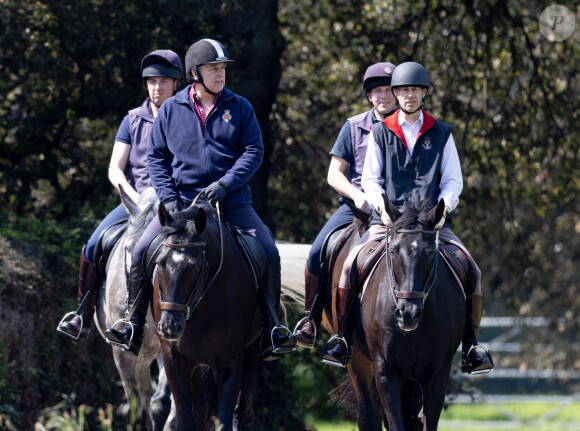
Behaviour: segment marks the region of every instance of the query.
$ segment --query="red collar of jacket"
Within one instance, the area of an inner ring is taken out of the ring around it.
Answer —
[[[408,149],[409,149],[408,145],[405,138],[404,134],[401,128],[398,120],[399,114],[400,109],[397,109],[393,114],[386,118],[383,122],[385,126],[394,132],[398,136]],[[423,117],[424,117],[422,126],[417,137],[417,141],[421,135],[421,134],[433,127],[436,121],[433,117],[428,114],[424,109],[422,109]]]

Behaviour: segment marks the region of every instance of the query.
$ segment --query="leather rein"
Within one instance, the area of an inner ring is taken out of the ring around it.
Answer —
[[[160,302],[161,310],[186,312],[186,320],[188,320],[191,316],[214,282],[221,270],[223,262],[223,232],[221,220],[221,213],[219,207],[219,202],[216,202],[216,210],[218,217],[218,223],[220,235],[220,265],[210,281],[206,286],[203,292],[196,298],[196,293],[199,287],[206,278],[206,270],[207,265],[206,252],[206,241],[178,244],[171,243],[165,240],[161,243],[166,247],[181,251],[191,248],[202,247],[202,262],[200,274],[192,290],[189,298],[186,304],[182,304],[174,302]],[[195,204],[199,195],[198,195],[192,204]]]
[[[396,288],[397,284],[394,275],[394,270],[392,253],[388,253],[391,246],[388,232],[385,241],[387,242],[387,256],[386,260],[387,264],[388,280],[391,292],[395,303],[397,303],[398,299],[419,300],[421,301],[421,308],[423,308],[425,302],[435,283],[439,258],[439,247],[440,243],[439,236],[439,230],[429,231],[431,230],[420,230],[399,229],[391,231],[393,239],[397,233],[414,234],[428,234],[435,235],[435,240],[436,248],[433,263],[428,278],[422,291],[401,291]]]

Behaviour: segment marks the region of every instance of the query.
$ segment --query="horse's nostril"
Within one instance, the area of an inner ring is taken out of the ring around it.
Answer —
[[[398,307],[395,311],[395,318],[398,320],[402,319],[402,312]]]

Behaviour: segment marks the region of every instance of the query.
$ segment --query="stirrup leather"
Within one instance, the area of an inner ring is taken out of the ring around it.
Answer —
[[[473,345],[469,350],[466,355],[465,360],[465,365],[462,367],[462,371],[470,375],[486,374],[494,370],[494,363],[490,352],[482,346],[478,344],[479,345]],[[487,369],[473,371],[470,364],[468,362],[469,354],[473,351],[477,351],[479,347],[486,355],[491,365],[491,368]]]
[[[116,329],[117,331],[126,327],[129,327],[131,331],[131,335],[128,343],[119,343],[110,339],[105,337],[106,342],[109,344],[121,347],[126,350],[130,349],[133,340],[134,332],[134,326],[132,322],[124,319],[119,319],[108,329]],[[118,329],[115,328],[116,325],[120,325],[120,328]]]
[[[78,313],[74,311],[66,314],[65,315],[61,320],[57,327],[57,331],[66,335],[76,340],[80,338],[81,333],[84,326],[84,320],[82,314],[77,314]],[[61,325],[64,323],[71,321],[77,315],[80,317],[80,328],[78,333],[76,336],[65,331],[61,329]]]
[[[307,316],[303,318],[297,323],[293,333],[297,340],[297,345],[301,346],[302,347],[311,349],[313,348],[317,338],[317,326],[315,322]],[[295,335],[299,328],[301,328],[304,322],[305,322],[308,321],[313,325],[314,329],[313,343],[312,344],[308,344],[300,341]]]
[[[350,349],[345,337],[342,337],[337,334],[331,337],[325,344],[322,350],[321,356],[320,358],[323,363],[339,367],[344,368],[346,367],[349,361],[350,353]],[[329,344],[335,340],[341,340],[346,347],[346,351],[345,356],[343,362],[332,361],[324,358],[324,354],[327,352]]]
[[[277,331],[281,331],[280,335],[287,336],[291,336],[292,332],[284,325],[279,325],[273,327],[271,331],[271,339],[272,353],[283,354],[293,352],[296,348],[295,344],[291,347],[279,347],[275,346],[274,341],[274,335]]]

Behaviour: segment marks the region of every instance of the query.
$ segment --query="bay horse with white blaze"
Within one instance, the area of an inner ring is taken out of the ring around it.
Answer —
[[[197,199],[188,209],[170,215],[160,203],[159,216],[163,231],[164,241],[156,260],[157,266],[154,288],[154,311],[158,334],[161,339],[165,370],[174,399],[176,414],[167,422],[166,429],[177,430],[196,430],[215,429],[211,419],[212,413],[207,401],[207,385],[200,385],[200,369],[212,368],[217,396],[217,421],[221,430],[247,429],[253,420],[253,383],[260,355],[261,329],[256,280],[251,267],[226,224],[220,219],[219,204],[217,212],[206,199]]]

